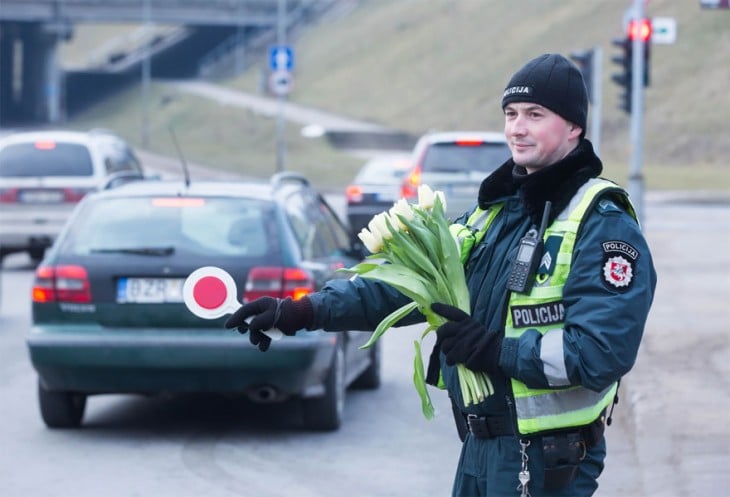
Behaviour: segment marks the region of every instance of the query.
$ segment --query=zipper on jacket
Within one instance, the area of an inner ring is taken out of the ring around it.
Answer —
[[[505,375],[506,381],[505,398],[509,413],[510,413],[511,421],[515,436],[519,438],[521,435],[518,427],[516,407],[514,399],[514,395],[512,385],[512,381],[509,376]],[[501,321],[506,328],[506,321],[509,305],[511,291],[506,289],[505,290],[505,297],[502,309]],[[505,333],[506,330],[503,328],[502,332]]]

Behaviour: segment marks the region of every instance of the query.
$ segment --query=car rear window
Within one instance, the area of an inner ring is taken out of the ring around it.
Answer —
[[[400,159],[378,159],[369,161],[361,170],[357,175],[355,179],[355,183],[366,183],[381,184],[400,183],[400,181],[408,170],[410,165],[406,158]]]
[[[89,176],[93,175],[93,168],[92,159],[88,150],[84,145],[69,143],[62,143],[51,141],[43,141],[34,143],[12,144],[0,150],[0,177],[22,177],[55,176],[70,177]]]
[[[175,253],[217,256],[231,256],[252,258],[275,257],[280,253],[277,232],[270,220],[274,219],[272,203],[261,200],[222,198],[184,197],[145,197],[141,198],[113,198],[86,204],[74,222],[61,250],[79,255],[119,251],[170,250]]]
[[[437,172],[458,172],[469,171],[492,172],[510,157],[510,152],[506,143],[483,143],[479,145],[462,145],[454,143],[439,143],[430,146],[427,150],[422,163],[422,171]]]

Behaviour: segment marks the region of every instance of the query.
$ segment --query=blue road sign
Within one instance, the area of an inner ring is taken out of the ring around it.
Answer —
[[[294,66],[294,55],[292,47],[287,45],[282,45],[278,46],[272,46],[270,50],[270,69],[273,71],[291,71]]]

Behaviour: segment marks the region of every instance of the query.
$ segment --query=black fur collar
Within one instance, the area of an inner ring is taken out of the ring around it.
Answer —
[[[549,200],[552,204],[550,222],[565,208],[575,193],[586,181],[599,175],[602,171],[602,163],[595,154],[589,140],[583,138],[578,146],[563,159],[552,165],[541,169],[531,174],[527,174],[524,168],[515,164],[511,158],[507,161],[481,183],[478,199],[479,207],[484,208],[494,202],[519,191],[521,199],[535,224],[540,224],[545,202]]]

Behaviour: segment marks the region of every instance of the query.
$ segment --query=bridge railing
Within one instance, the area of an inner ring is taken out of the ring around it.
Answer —
[[[268,26],[276,23],[278,4],[278,0],[2,0],[0,11],[0,20],[7,21],[42,22],[63,19],[73,22],[149,22],[176,24],[218,25],[233,25],[238,24]],[[287,11],[292,11],[305,5],[315,3],[320,0],[286,0]]]

